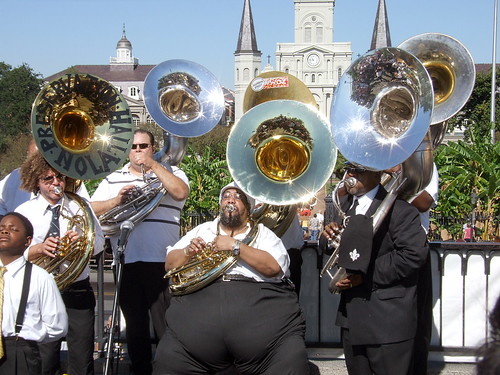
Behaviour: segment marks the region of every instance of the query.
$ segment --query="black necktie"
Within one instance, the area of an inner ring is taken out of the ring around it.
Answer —
[[[356,209],[359,204],[359,200],[355,198],[354,197],[354,202],[351,207],[350,207],[346,213],[346,216],[349,216],[356,215]]]
[[[46,238],[51,237],[56,237],[60,236],[59,219],[60,207],[59,205],[51,208],[50,206],[46,209],[52,211],[52,217],[48,233],[47,232]]]

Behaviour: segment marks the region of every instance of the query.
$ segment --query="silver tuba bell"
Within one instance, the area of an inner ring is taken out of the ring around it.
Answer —
[[[208,132],[219,123],[225,108],[222,88],[212,73],[199,64],[185,60],[167,60],[154,67],[147,75],[144,85],[144,100],[146,108],[153,119],[163,130],[164,142],[163,149],[155,154],[155,160],[174,166],[181,162],[186,152],[188,138],[202,135]],[[140,222],[156,208],[167,192],[157,178],[149,180],[145,178],[145,184],[132,190],[130,195],[124,203],[103,214],[99,218],[105,234],[109,235],[117,233],[123,221],[128,220],[134,223]]]
[[[201,65],[187,60],[167,60],[154,67],[148,74],[144,83],[144,101],[147,110],[156,123],[167,132],[180,137],[193,137],[200,136],[208,132],[218,124],[225,110],[223,93],[222,88],[214,75]]]

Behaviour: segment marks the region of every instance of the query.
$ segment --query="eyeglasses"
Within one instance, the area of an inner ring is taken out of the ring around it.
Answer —
[[[344,171],[349,174],[361,174],[366,172],[366,169],[362,168],[348,167],[350,168],[344,168]]]
[[[232,198],[236,200],[240,200],[242,199],[242,195],[239,193],[231,193],[227,192],[223,194],[222,199],[225,200]]]
[[[64,181],[66,177],[67,176],[60,174],[56,174],[58,175],[52,175],[44,177],[39,180],[43,181],[45,183],[52,183],[55,178],[59,180],[60,181]]]
[[[134,150],[138,148],[142,150],[142,149],[146,149],[150,146],[152,145],[145,143],[141,143],[139,144],[133,144],[132,146],[132,150]]]

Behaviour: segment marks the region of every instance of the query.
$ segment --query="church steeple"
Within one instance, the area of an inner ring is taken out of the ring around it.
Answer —
[[[258,49],[251,8],[250,0],[245,0],[244,5],[241,22],[239,36],[237,46],[235,53],[250,52],[256,52],[261,53]]]
[[[260,73],[262,62],[261,57],[262,53],[258,50],[256,37],[251,9],[250,0],[244,0],[244,4],[239,34],[236,51],[234,52],[235,74],[235,118],[236,122],[243,115],[243,99],[245,91],[250,82],[254,78]]]
[[[370,49],[371,50],[384,47],[391,47],[391,41],[386,7],[385,0],[379,0],[378,8],[374,27]]]

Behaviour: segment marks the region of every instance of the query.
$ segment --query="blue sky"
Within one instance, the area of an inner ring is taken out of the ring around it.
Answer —
[[[134,56],[139,59],[139,64],[156,64],[169,59],[185,59],[197,62],[213,72],[222,84],[229,88],[233,88],[233,56],[236,46],[244,0],[5,0],[2,5],[0,29],[0,60],[16,67],[25,62],[43,76],[51,75],[72,65],[83,64],[108,64],[110,56],[116,56],[116,44],[121,37],[123,23],[125,23],[127,37],[132,43]],[[492,63],[494,0],[386,0],[392,43],[395,47],[408,38],[421,33],[430,32],[444,33],[456,38],[468,48],[476,63]],[[251,0],[258,45],[265,65],[269,54],[273,65],[276,42],[294,42],[294,0]],[[378,0],[336,0],[334,19],[334,42],[352,42],[353,56],[361,55],[369,49]]]

